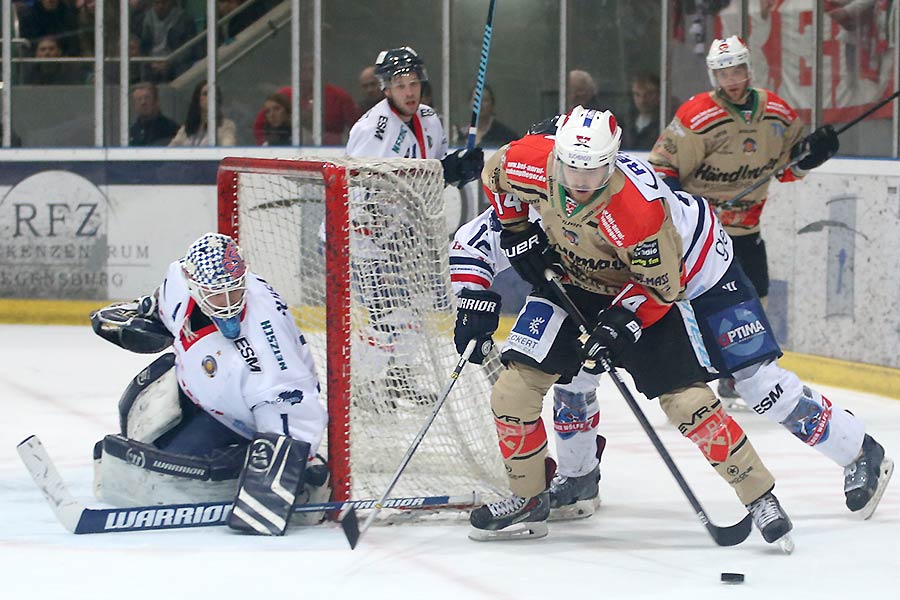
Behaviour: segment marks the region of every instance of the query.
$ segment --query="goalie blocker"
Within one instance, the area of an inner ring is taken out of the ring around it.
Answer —
[[[262,535],[283,535],[289,523],[297,495],[303,484],[305,469],[310,449],[309,444],[285,436],[262,432],[251,442],[240,480],[239,487],[232,511],[227,522],[228,526],[234,529]]]

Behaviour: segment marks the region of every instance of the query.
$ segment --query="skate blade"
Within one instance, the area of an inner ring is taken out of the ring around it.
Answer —
[[[547,536],[549,531],[545,522],[524,522],[514,524],[500,530],[483,530],[472,527],[468,535],[469,539],[480,542],[501,541],[507,541],[531,539],[539,539]]]
[[[549,514],[548,521],[554,522],[584,519],[592,516],[601,503],[601,499],[598,495],[596,498],[585,500],[579,500],[572,504],[556,508],[551,508]]]
[[[894,464],[891,459],[884,457],[881,461],[879,479],[878,484],[874,494],[867,504],[859,511],[863,520],[867,520],[872,517],[889,482],[893,472]]]
[[[791,535],[788,533],[783,536],[777,540],[775,542],[784,553],[789,555],[792,554],[795,548]]]

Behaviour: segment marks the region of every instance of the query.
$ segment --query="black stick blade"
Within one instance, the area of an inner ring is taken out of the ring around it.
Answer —
[[[360,537],[360,533],[359,524],[355,509],[351,507],[340,521],[340,523],[351,549],[355,549]]]
[[[752,530],[752,516],[748,513],[743,520],[734,525],[726,527],[719,527],[707,522],[707,528],[716,543],[721,546],[733,546],[742,543],[750,534]]]

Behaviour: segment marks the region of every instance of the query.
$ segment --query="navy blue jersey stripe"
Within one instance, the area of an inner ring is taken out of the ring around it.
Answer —
[[[486,262],[480,259],[464,257],[450,256],[449,263],[451,266],[456,265],[463,265],[474,266],[487,271],[493,275],[495,270]]]

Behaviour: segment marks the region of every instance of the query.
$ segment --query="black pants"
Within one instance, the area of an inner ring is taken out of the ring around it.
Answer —
[[[755,289],[758,296],[762,299],[768,295],[769,287],[769,277],[767,263],[767,256],[765,243],[758,232],[749,235],[741,236],[732,236],[735,257]]]

